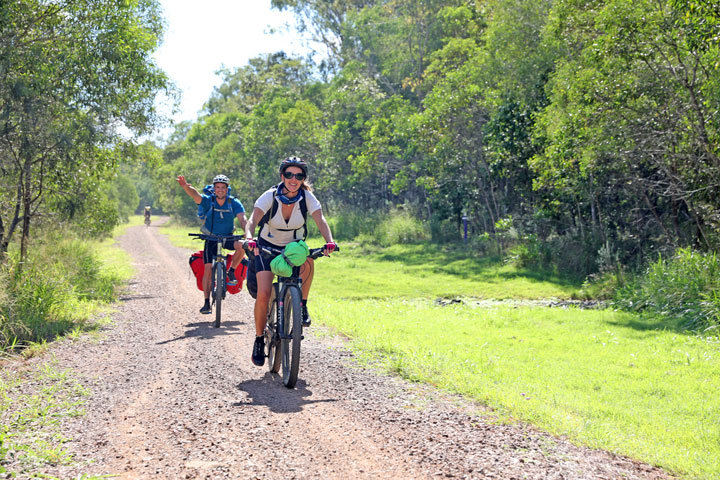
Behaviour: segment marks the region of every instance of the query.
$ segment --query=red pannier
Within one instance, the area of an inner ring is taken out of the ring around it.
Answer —
[[[199,251],[192,254],[189,260],[190,268],[195,276],[198,289],[202,291],[203,289],[202,281],[204,272],[203,251]],[[243,282],[246,278],[248,261],[247,258],[243,258],[240,264],[235,271],[235,275],[238,281],[237,285],[227,285],[227,293],[236,294],[241,291]],[[233,254],[228,254],[226,262],[227,268],[229,270],[232,260]]]

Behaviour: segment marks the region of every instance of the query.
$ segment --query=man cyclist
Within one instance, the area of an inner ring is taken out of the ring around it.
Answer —
[[[151,207],[148,205],[146,205],[144,209],[144,215],[145,223],[148,224],[150,223],[151,211]]]
[[[292,155],[281,162],[279,169],[281,183],[270,188],[256,200],[251,218],[246,224],[245,237],[249,247],[255,249],[255,267],[257,279],[257,294],[254,309],[256,336],[251,359],[255,365],[261,366],[265,363],[264,348],[264,332],[267,318],[268,306],[274,275],[271,270],[270,263],[273,257],[259,252],[258,246],[267,246],[282,250],[287,244],[305,238],[307,214],[312,217],[325,241],[325,255],[331,253],[336,248],[330,228],[322,212],[321,204],[313,194],[310,183],[307,178],[308,172],[307,162]],[[307,300],[314,273],[314,260],[309,257],[299,270],[302,281],[302,310],[303,324],[308,327],[311,322],[307,309]],[[257,238],[253,237],[257,226],[261,227]]]
[[[232,235],[235,227],[234,220],[237,218],[243,231],[246,224],[245,210],[241,202],[235,197],[228,195],[229,183],[228,177],[224,175],[216,175],[212,181],[214,191],[211,195],[201,194],[180,175],[176,179],[185,192],[200,206],[200,210],[207,212],[201,231],[206,234],[221,235]],[[204,269],[203,282],[204,304],[200,311],[203,315],[212,313],[210,303],[212,267],[212,262],[217,250],[217,241],[206,240],[204,247]],[[241,242],[226,240],[223,245],[224,249],[235,250],[227,277],[227,285],[236,285],[238,281],[235,276],[235,269],[240,263],[244,255]]]

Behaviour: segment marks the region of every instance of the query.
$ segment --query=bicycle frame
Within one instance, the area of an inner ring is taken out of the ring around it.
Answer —
[[[302,293],[302,280],[300,277],[300,267],[293,267],[293,274],[289,277],[280,277],[276,276],[273,285],[276,294],[275,299],[278,305],[276,312],[276,323],[277,327],[275,333],[282,339],[288,339],[293,338],[289,335],[285,335],[281,332],[285,332],[285,308],[284,301],[288,289],[292,287],[297,287],[301,295]]]
[[[211,294],[214,303],[215,299],[216,277],[217,268],[221,268],[223,273],[227,269],[225,263],[227,259],[227,255],[223,254],[223,241],[218,241],[217,246],[216,253],[213,259],[211,270]],[[226,289],[225,275],[222,276],[221,285],[217,288],[221,288],[221,294],[223,300],[226,295]]]
[[[302,279],[300,275],[300,266],[293,266],[291,275],[287,277],[275,276],[272,285],[272,292],[268,305],[268,322],[265,328],[266,342],[266,351],[268,359],[268,367],[273,374],[278,372],[282,362],[283,378],[283,384],[288,388],[294,388],[299,370],[301,344],[303,328],[302,319]],[[271,255],[281,254],[282,250],[262,246],[258,246],[261,252]],[[308,258],[316,259],[323,255],[324,248],[311,249]],[[274,310],[274,322],[270,320]],[[286,299],[292,305],[286,305]]]
[[[223,235],[199,234],[189,233],[188,235],[202,239],[216,242],[216,251],[212,261],[211,272],[211,292],[212,302],[215,306],[215,310],[216,316],[214,325],[216,328],[220,326],[221,312],[221,303],[225,298],[227,292],[226,275],[227,268],[226,264],[227,256],[223,252],[224,246],[224,242],[228,240],[234,241],[243,239],[243,236],[231,235]]]

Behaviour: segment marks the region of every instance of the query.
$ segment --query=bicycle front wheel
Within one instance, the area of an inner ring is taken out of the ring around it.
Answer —
[[[269,371],[276,374],[280,369],[281,359],[280,337],[277,330],[277,303],[276,299],[277,285],[274,283],[271,293],[269,304],[267,320],[265,331],[265,345]]]
[[[217,263],[215,266],[216,270],[215,275],[215,287],[214,291],[215,309],[215,318],[214,327],[219,329],[221,322],[221,306],[224,295],[225,275],[225,267],[223,263]]]
[[[302,327],[301,294],[300,289],[295,286],[290,286],[286,291],[284,302],[284,330],[281,341],[282,354],[283,384],[288,388],[293,388],[296,383],[298,375],[300,359],[300,353],[302,334]]]

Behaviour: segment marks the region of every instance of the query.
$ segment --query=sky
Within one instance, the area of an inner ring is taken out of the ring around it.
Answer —
[[[214,87],[222,83],[222,78],[214,73],[224,66],[231,70],[246,65],[248,60],[261,54],[283,51],[290,55],[305,55],[308,51],[294,27],[294,18],[291,12],[281,12],[270,9],[270,0],[160,0],[167,26],[163,42],[153,56],[159,67],[163,69],[182,93],[179,111],[173,114],[167,101],[159,100],[159,110],[177,122],[185,120],[195,120],[204,103],[209,99]],[[167,129],[159,134],[166,137],[173,129]],[[272,28],[281,32],[271,33]]]

